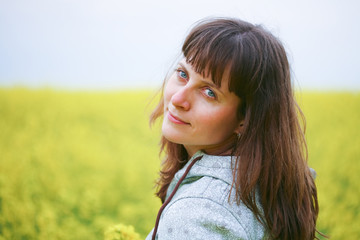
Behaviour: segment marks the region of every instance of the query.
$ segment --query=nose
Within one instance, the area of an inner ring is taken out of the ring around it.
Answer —
[[[171,98],[171,102],[176,108],[180,108],[183,110],[187,111],[189,110],[191,106],[190,101],[190,94],[189,90],[187,86],[183,86],[174,93]]]

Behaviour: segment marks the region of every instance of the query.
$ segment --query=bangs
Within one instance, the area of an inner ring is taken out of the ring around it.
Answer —
[[[202,28],[204,29],[195,29],[188,37],[185,41],[182,50],[187,62],[192,66],[195,71],[205,77],[210,77],[215,84],[220,88],[225,71],[230,70],[229,81],[230,81],[232,74],[231,68],[236,52],[234,41],[237,36],[234,32],[224,29]]]
[[[186,38],[182,48],[182,51],[187,62],[196,72],[204,77],[210,77],[213,82],[219,87],[221,87],[222,80],[226,77],[228,81],[228,88],[230,92],[233,92],[242,99],[261,89],[262,83],[265,78],[263,68],[269,69],[267,74],[271,75],[276,66],[282,63],[277,63],[273,66],[269,65],[269,57],[275,50],[269,47],[272,40],[272,45],[276,45],[269,34],[260,26],[256,26],[249,23],[238,20],[217,19],[217,21],[201,22],[196,26],[193,29]],[[261,46],[265,46],[263,50]]]

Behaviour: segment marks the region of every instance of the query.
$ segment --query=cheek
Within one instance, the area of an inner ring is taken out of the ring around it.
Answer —
[[[168,88],[165,88],[163,97],[164,103],[164,109],[166,109],[168,104],[170,100],[172,95],[169,90]]]
[[[172,96],[173,96],[176,91],[176,89],[173,83],[172,82],[172,78],[170,78],[167,83],[164,90],[164,95],[163,95],[165,106],[166,108],[166,105],[170,100]]]
[[[237,111],[232,108],[221,108],[210,111],[204,111],[203,120],[203,126],[204,128],[213,129],[217,131],[226,132],[231,132],[231,133],[235,130],[238,121],[236,117],[236,112]]]

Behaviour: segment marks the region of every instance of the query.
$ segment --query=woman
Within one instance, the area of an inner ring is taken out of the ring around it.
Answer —
[[[165,157],[157,184],[158,188],[157,195],[164,203],[159,212],[155,227],[146,239],[315,239],[316,223],[319,210],[315,183],[306,161],[307,154],[304,134],[299,118],[303,116],[295,101],[291,85],[289,65],[285,51],[279,40],[263,28],[237,19],[217,18],[202,21],[191,30],[182,47],[183,58],[171,76],[165,80],[162,91],[163,96],[151,117],[152,122],[163,116],[161,151],[165,153]]]

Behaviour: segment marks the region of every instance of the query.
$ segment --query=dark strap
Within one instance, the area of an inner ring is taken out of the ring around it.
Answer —
[[[168,198],[163,204],[160,209],[157,216],[156,222],[153,233],[152,238],[152,240],[155,240],[155,238],[158,228],[160,218],[161,214],[164,209],[168,204],[171,200],[175,194],[181,183],[184,180],[191,168],[195,163],[196,162],[202,158],[202,156],[200,156],[196,158],[190,163],[185,172],[180,179],[176,185],[174,189]]]

